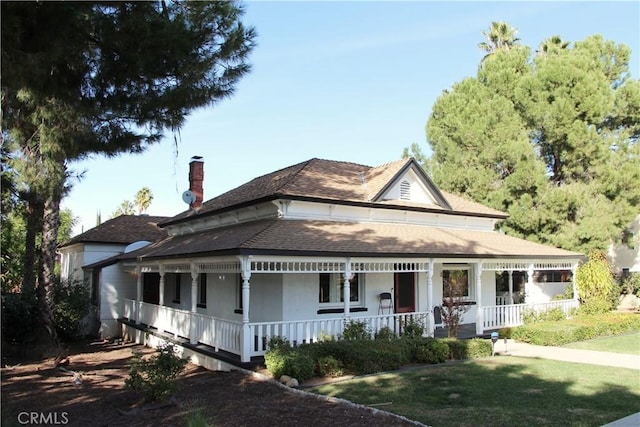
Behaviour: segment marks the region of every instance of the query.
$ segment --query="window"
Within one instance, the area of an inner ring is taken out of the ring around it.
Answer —
[[[344,286],[344,280],[343,275],[336,273],[319,273],[319,303],[326,304],[335,303],[333,304],[344,303],[344,298],[343,292]],[[355,274],[350,281],[350,303],[356,303],[360,301],[360,285],[359,274]]]
[[[400,199],[403,200],[409,200],[411,199],[410,184],[408,181],[402,181],[400,184]]]
[[[469,268],[457,268],[455,269],[451,269],[443,270],[442,274],[443,280],[443,298],[459,297],[467,299],[470,298],[470,291]]]
[[[175,275],[174,273],[174,288],[173,299],[173,303],[180,304],[181,294],[181,275],[180,273],[176,273]]]
[[[536,283],[566,283],[571,282],[572,278],[572,273],[568,270],[544,270],[540,271],[536,271],[534,274],[534,279]]]
[[[198,302],[197,306],[202,308],[206,308],[207,304],[207,275],[204,273],[199,273],[198,294]]]

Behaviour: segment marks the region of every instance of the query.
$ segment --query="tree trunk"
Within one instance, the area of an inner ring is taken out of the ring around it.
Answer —
[[[38,195],[30,191],[22,197],[27,201],[26,214],[26,225],[25,248],[25,252],[22,264],[23,266],[23,272],[22,291],[25,296],[29,297],[34,296],[36,287],[36,271],[41,271],[38,267],[38,262],[36,238],[40,231],[42,226],[43,208],[42,202]]]
[[[42,230],[41,261],[41,266],[38,290],[38,302],[42,325],[45,333],[41,336],[41,344],[49,348],[46,350],[59,353],[61,348],[55,328],[53,315],[54,305],[54,288],[57,280],[55,272],[57,241],[57,237],[59,225],[59,220],[60,204],[64,182],[60,182],[59,185],[52,185],[53,189],[44,203]],[[53,180],[58,177],[52,177]]]

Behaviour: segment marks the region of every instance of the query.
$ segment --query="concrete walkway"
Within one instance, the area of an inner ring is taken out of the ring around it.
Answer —
[[[499,340],[495,345],[495,349],[496,355],[504,355],[507,353],[512,356],[527,357],[556,360],[577,363],[582,363],[605,366],[608,366],[640,370],[640,356],[636,355],[597,351],[558,347],[538,346],[509,340],[506,346],[506,352],[503,340]]]

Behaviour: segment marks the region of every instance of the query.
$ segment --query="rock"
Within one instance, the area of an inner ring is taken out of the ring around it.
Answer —
[[[294,378],[290,378],[285,384],[287,386],[292,388],[300,386],[298,380]]]
[[[291,380],[291,377],[286,375],[282,375],[280,378],[280,383],[285,384],[290,380]]]

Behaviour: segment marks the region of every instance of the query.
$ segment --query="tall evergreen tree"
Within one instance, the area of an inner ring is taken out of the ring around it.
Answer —
[[[501,227],[509,233],[586,253],[593,248],[605,249],[611,241],[619,239],[623,230],[634,217],[640,204],[640,148],[638,144],[640,121],[640,83],[628,76],[629,48],[593,35],[570,46],[554,35],[532,59],[530,48],[518,46],[492,52],[492,59],[481,63],[476,77],[463,80],[444,92],[434,105],[426,127],[428,140],[434,153],[428,164],[435,181],[447,190],[465,195],[511,214]]]
[[[59,208],[70,174],[69,163],[94,154],[113,155],[142,152],[149,144],[157,143],[166,132],[175,132],[182,126],[187,115],[195,109],[211,105],[232,95],[239,79],[249,72],[247,58],[254,45],[256,31],[241,24],[242,7],[234,1],[210,2],[2,2],[2,126],[7,129],[12,149],[31,179],[25,182],[28,191],[40,195],[42,228],[37,231],[42,236],[40,290],[46,296],[54,280],[55,238],[59,224]],[[47,298],[42,310],[45,324],[50,320],[51,299]],[[37,271],[34,264],[24,270]]]

